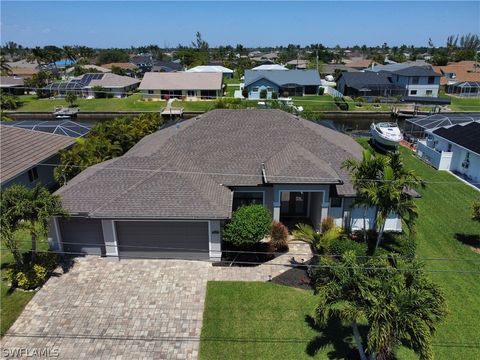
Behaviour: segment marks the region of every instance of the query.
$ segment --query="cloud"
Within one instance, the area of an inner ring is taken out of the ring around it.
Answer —
[[[51,29],[49,28],[45,28],[41,30],[41,32],[47,34],[45,33],[50,33],[51,31]]]

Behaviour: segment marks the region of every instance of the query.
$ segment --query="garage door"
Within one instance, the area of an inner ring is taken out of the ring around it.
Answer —
[[[120,257],[157,258],[200,259],[209,259],[209,247],[208,226],[208,222],[188,222],[134,221],[116,221],[117,239],[117,243]]]
[[[64,251],[74,253],[79,255],[83,254],[100,255],[105,255],[105,246],[103,236],[101,220],[96,219],[78,218],[73,217],[68,219],[59,219],[59,223],[61,232]]]

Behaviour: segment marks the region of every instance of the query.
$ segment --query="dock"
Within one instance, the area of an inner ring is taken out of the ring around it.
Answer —
[[[175,100],[175,98],[172,98],[167,101],[166,107],[161,110],[160,114],[163,116],[176,116],[180,117],[183,115],[184,109],[184,108],[173,107],[172,105]]]

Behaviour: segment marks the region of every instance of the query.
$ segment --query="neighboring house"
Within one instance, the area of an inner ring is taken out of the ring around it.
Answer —
[[[446,93],[448,93],[463,97],[480,97],[480,63],[473,61],[461,61],[459,62],[453,62],[449,63],[445,66],[435,66],[434,70],[442,74],[442,76],[440,84],[445,86]]]
[[[11,94],[18,95],[22,95],[25,93],[24,82],[23,78],[19,77],[11,76],[0,76],[0,89]]]
[[[347,72],[359,72],[359,70],[352,68],[345,66],[347,65],[341,64],[319,64],[319,70],[322,76],[331,75],[333,75],[332,76],[336,74],[336,72],[342,72],[340,73]]]
[[[151,71],[154,72],[167,72],[182,71],[183,67],[181,63],[176,61],[165,61],[155,60],[153,64]]]
[[[346,96],[356,97],[360,96],[365,97],[386,97],[400,95],[404,95],[404,88],[397,85],[393,82],[391,75],[385,73],[363,72],[343,72],[337,80],[337,90],[341,93]]]
[[[12,67],[11,70],[11,75],[15,77],[19,77],[26,78],[30,77],[38,73],[40,70],[36,68],[26,67]]]
[[[108,68],[91,64],[87,64],[89,65],[79,65],[83,68],[90,71],[96,71],[102,73],[109,73],[111,72],[111,68]],[[72,68],[68,68],[65,72],[66,74],[70,74],[74,72],[75,71],[75,67],[70,67]]]
[[[316,95],[321,84],[319,73],[315,70],[289,70],[283,71],[261,70],[245,70],[245,78],[244,87],[248,92],[248,99],[260,99],[262,92],[266,92],[266,98],[272,98],[273,93],[279,96],[293,96]]]
[[[144,99],[166,99],[171,98],[200,99],[213,99],[222,96],[223,90],[223,77],[221,73],[205,73],[183,72],[157,73],[149,72],[144,75],[139,88]]]
[[[101,65],[102,68],[106,68],[111,70],[114,66],[115,67],[125,70],[129,70],[134,71],[138,69],[139,68],[135,65],[130,63],[107,63],[109,64],[105,64]]]
[[[154,61],[151,55],[147,54],[145,55],[140,55],[134,56],[130,59],[130,63],[134,64],[140,71],[142,73],[150,72],[151,71],[154,64]]]
[[[64,95],[70,91],[75,91],[79,96],[88,97],[94,97],[95,93],[94,87],[103,87],[105,91],[112,93],[114,97],[123,97],[137,88],[140,84],[140,80],[127,76],[123,76],[110,73],[88,73],[81,76],[73,78],[67,81],[48,84],[44,89],[56,95]]]
[[[202,66],[197,66],[186,70],[186,72],[201,73],[220,73],[226,78],[233,78],[234,71],[223,66],[215,65],[200,65]]]
[[[427,138],[418,142],[417,147],[417,154],[428,163],[440,170],[448,170],[475,184],[480,183],[480,121],[473,122],[438,128],[434,130],[429,130]]]
[[[345,64],[345,66],[351,68],[359,70],[363,70],[368,68],[377,63],[370,59],[355,59]]]
[[[60,161],[58,151],[69,148],[75,143],[75,139],[70,137],[60,135],[56,135],[38,131],[22,129],[17,127],[0,125],[0,136],[1,150],[0,157],[1,169],[0,186],[2,190],[14,184],[19,184],[31,188],[40,183],[50,189],[56,185],[53,174],[55,167]]]
[[[286,67],[278,64],[263,64],[265,65],[260,65],[251,69],[252,70],[258,71],[259,70],[290,70]]]
[[[297,69],[307,69],[308,65],[308,60],[296,59],[294,60],[289,61],[285,64],[290,68]]]
[[[405,68],[390,73],[395,84],[404,88],[405,90],[404,96],[427,97],[438,97],[441,75],[433,70],[431,66],[413,66]]]
[[[443,127],[476,121],[480,121],[480,113],[438,113],[427,116],[418,116],[411,118],[405,119],[404,132],[408,135],[417,139],[424,139],[428,134],[430,132],[438,128]]]
[[[288,224],[300,222],[312,223],[318,230],[320,222],[328,216],[333,217],[336,224],[351,229],[359,229],[363,223],[363,209],[351,207],[356,195],[347,170],[341,164],[348,159],[362,159],[362,148],[352,137],[279,110],[244,109],[240,110],[215,110],[158,131],[144,138],[124,155],[88,168],[57,191],[70,215],[68,220],[55,218],[50,240],[53,248],[70,252],[126,257],[162,257],[188,259],[220,260],[222,248],[222,228],[239,206],[253,203],[262,204],[271,211],[272,218]],[[400,221],[393,217],[387,221],[387,230],[401,230]],[[367,226],[374,226],[375,210],[368,210]]]

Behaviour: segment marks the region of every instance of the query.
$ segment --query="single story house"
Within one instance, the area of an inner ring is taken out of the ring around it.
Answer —
[[[151,72],[167,72],[182,71],[183,69],[183,65],[179,62],[181,61],[165,61],[155,60],[151,69]]]
[[[248,99],[260,99],[262,92],[266,92],[266,98],[272,98],[273,93],[279,96],[292,96],[317,95],[321,82],[318,71],[313,70],[288,70],[284,71],[260,70],[245,70],[245,78],[244,87],[248,92]]]
[[[0,76],[0,89],[3,91],[16,95],[23,95],[25,92],[24,83],[24,79],[20,77],[12,76]]]
[[[391,76],[386,73],[362,72],[343,72],[337,80],[337,90],[345,96],[357,97],[359,96],[366,97],[364,96],[373,97],[386,97],[400,95],[404,94],[404,89],[394,83]]]
[[[202,99],[213,99],[222,96],[223,90],[223,77],[221,73],[211,73],[179,72],[161,73],[147,72],[144,76],[140,85],[139,89],[144,99],[165,99],[174,97],[177,98]]]
[[[370,59],[353,59],[353,60],[346,63],[345,66],[351,68],[359,70],[363,70],[368,68],[377,63]]]
[[[70,215],[69,219],[53,218],[50,239],[52,247],[61,251],[121,257],[162,257],[188,259],[219,260],[222,252],[222,230],[225,223],[239,206],[253,203],[262,204],[270,210],[273,219],[286,223],[311,222],[317,229],[321,221],[330,215],[339,226],[355,229],[363,227],[363,210],[351,206],[357,194],[347,172],[342,166],[343,161],[353,158],[361,159],[362,147],[351,137],[320,125],[279,110],[263,109],[248,109],[234,110],[218,109],[162,129],[144,138],[124,155],[90,167],[78,175],[57,191]],[[401,230],[401,222],[393,216],[387,223],[387,230]],[[366,226],[374,226],[375,209],[369,209]]]
[[[307,69],[308,65],[308,61],[307,60],[299,59],[295,59],[290,61],[289,61],[284,65],[287,65],[287,67],[295,69]]]
[[[38,68],[24,67],[12,67],[11,70],[11,75],[15,77],[27,78],[32,76],[36,74],[40,71]]]
[[[226,78],[233,78],[234,71],[230,69],[223,66],[217,65],[200,65],[202,66],[197,66],[186,70],[186,72],[201,73],[220,73]]]
[[[282,65],[276,64],[262,64],[264,65],[260,65],[253,68],[250,70],[289,70],[288,68]]]
[[[89,97],[94,97],[95,93],[94,88],[99,86],[104,88],[108,92],[112,93],[114,97],[123,97],[137,88],[140,84],[140,80],[127,76],[123,76],[110,73],[89,73],[73,78],[67,81],[52,83],[47,86],[43,89],[56,95],[65,95],[67,92],[72,91],[76,92],[78,96]]]
[[[1,167],[0,186],[2,190],[14,184],[20,184],[25,186],[31,188],[40,183],[49,188],[55,187],[56,183],[53,174],[55,167],[60,161],[58,153],[61,150],[70,148],[75,142],[74,138],[60,135],[56,135],[39,131],[23,129],[17,127],[0,125],[0,138],[1,148],[0,159]]]
[[[456,96],[467,97],[480,97],[480,63],[473,61],[461,61],[459,62],[451,62],[444,66],[435,66],[434,70],[442,74],[442,76],[440,84],[444,86],[446,93],[455,94]]]
[[[480,121],[475,121],[466,123],[443,127],[428,131],[428,135],[426,139],[418,142],[417,147],[417,154],[424,160],[439,170],[448,170],[456,174],[470,182],[477,184],[477,188],[480,181]]]

